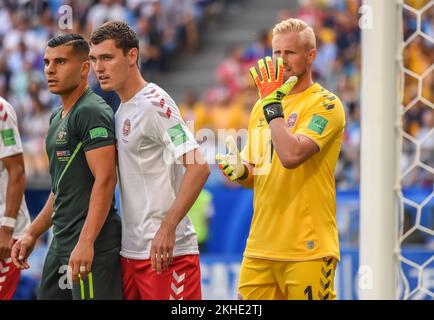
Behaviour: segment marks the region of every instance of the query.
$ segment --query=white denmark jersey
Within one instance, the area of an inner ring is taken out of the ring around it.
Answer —
[[[6,206],[6,195],[8,179],[8,173],[5,167],[4,167],[2,159],[11,156],[22,153],[23,151],[17,125],[17,119],[15,111],[9,103],[0,96],[0,218],[3,217]],[[24,197],[24,195],[22,201],[19,211],[16,224],[13,235],[13,239],[18,239],[24,232],[30,223],[30,218]]]
[[[183,154],[199,147],[192,134],[187,128],[175,103],[167,93],[155,84],[149,83],[130,100],[121,104],[115,116],[118,157],[118,168],[122,225],[122,242],[121,255],[127,258],[136,259],[149,259],[152,242],[168,210],[174,202],[184,174],[184,168],[181,162],[175,163]],[[173,255],[199,254],[195,229],[186,215],[177,226],[175,243]]]

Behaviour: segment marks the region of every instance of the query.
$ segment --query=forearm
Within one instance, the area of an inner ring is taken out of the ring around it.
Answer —
[[[4,214],[5,217],[7,217],[16,219],[21,205],[24,192],[25,188],[25,177],[24,168],[20,166],[17,166],[13,170],[8,171],[8,179],[6,195],[6,204]]]
[[[54,202],[54,194],[51,192],[43,208],[32,223],[26,232],[31,235],[35,238],[38,238],[51,227],[52,223],[52,218]]]
[[[284,122],[284,118],[278,118],[271,121],[269,125],[273,147],[276,151],[276,153],[280,161],[285,168],[291,168],[296,167],[302,162],[303,158],[303,154],[301,145],[299,137],[289,131]]]
[[[116,185],[116,176],[108,177],[101,179],[96,178],[92,189],[89,206],[88,214],[80,235],[79,241],[84,241],[93,244],[106,220],[108,215],[113,198],[115,185]]]
[[[184,175],[179,191],[173,204],[169,209],[167,214],[162,223],[162,224],[174,229],[185,216],[193,205],[202,189],[210,173],[208,164],[203,165],[195,164],[188,167]]]

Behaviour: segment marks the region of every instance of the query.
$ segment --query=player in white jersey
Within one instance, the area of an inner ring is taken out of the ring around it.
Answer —
[[[13,264],[10,256],[13,243],[22,235],[30,223],[30,218],[24,197],[25,181],[25,176],[23,156],[23,151],[19,134],[16,114],[12,106],[4,99],[0,96],[0,300],[7,300],[12,299],[19,281],[20,275],[20,270]]]
[[[133,30],[124,22],[112,21],[104,24],[92,33],[90,41],[91,48],[90,59],[102,89],[116,91],[122,101],[115,116],[118,153],[118,166],[122,223],[122,247],[121,251],[124,283],[124,298],[129,299],[201,299],[200,274],[197,239],[193,226],[186,215],[199,194],[210,172],[209,167],[198,150],[199,146],[181,118],[179,110],[175,103],[166,92],[155,84],[146,82],[142,77],[138,65],[139,50],[137,37]]]

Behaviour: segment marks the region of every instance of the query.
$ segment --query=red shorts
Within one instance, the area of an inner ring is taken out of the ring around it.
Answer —
[[[11,300],[13,297],[20,279],[20,274],[21,272],[13,263],[10,257],[4,260],[0,260],[0,300]]]
[[[123,277],[123,288],[124,298],[128,300],[201,300],[201,280],[199,259],[199,255],[187,255],[174,257],[172,264],[170,264],[168,269],[159,274],[151,268],[151,259],[141,260],[137,260],[121,257],[121,261]]]

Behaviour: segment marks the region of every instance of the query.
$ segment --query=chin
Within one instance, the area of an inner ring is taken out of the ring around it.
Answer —
[[[111,88],[113,87],[107,84],[100,84],[101,89],[104,91],[112,91],[115,89]]]
[[[62,91],[61,89],[51,88],[49,87],[48,89],[51,94],[55,94],[57,95],[61,93]]]

